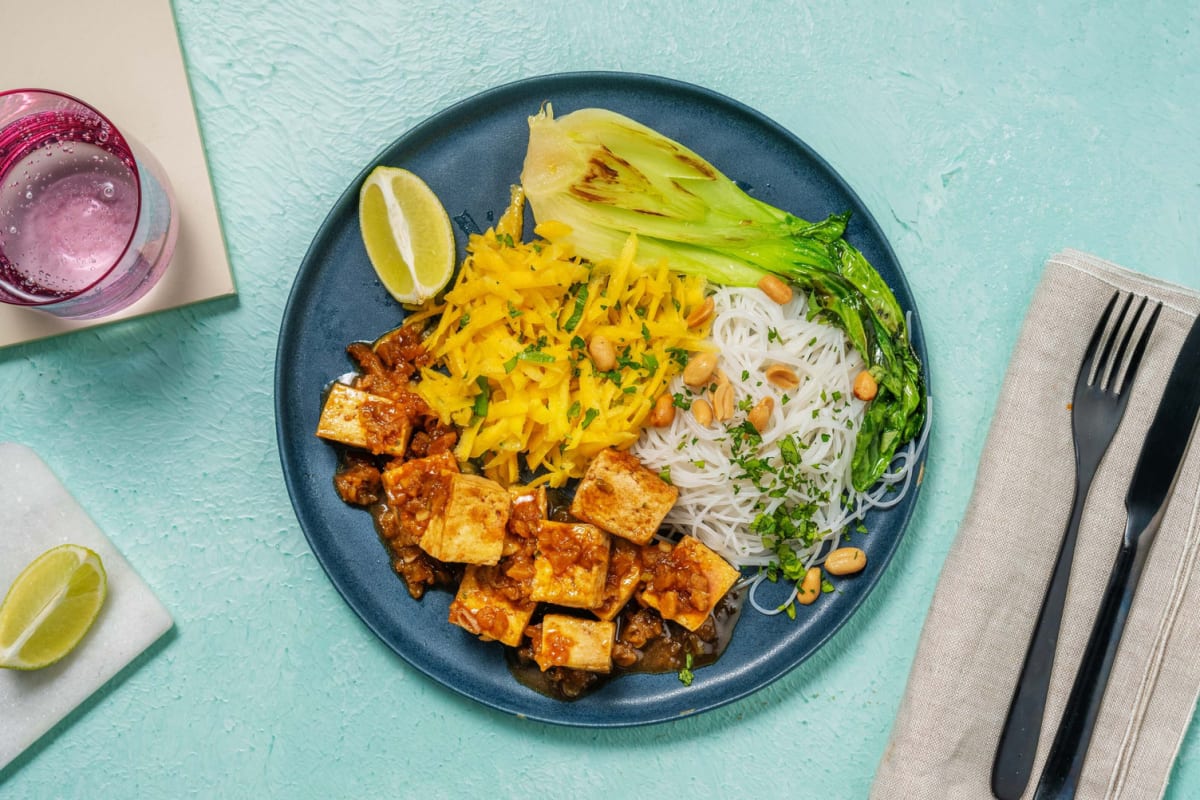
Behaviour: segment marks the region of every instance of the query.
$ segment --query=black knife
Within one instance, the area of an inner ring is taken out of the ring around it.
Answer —
[[[1181,469],[1200,411],[1200,318],[1196,319],[1177,357],[1144,442],[1126,498],[1127,526],[1097,616],[1035,795],[1035,800],[1074,797],[1104,692],[1143,567]]]

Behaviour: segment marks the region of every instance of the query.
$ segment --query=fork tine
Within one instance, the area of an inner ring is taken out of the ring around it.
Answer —
[[[1162,306],[1162,302],[1157,302],[1139,337],[1126,368],[1119,387],[1115,389],[1118,393],[1133,382],[1141,360],[1158,318]],[[1129,340],[1132,330],[1132,325],[1130,333],[1126,335],[1125,340],[1122,344],[1120,354],[1124,354],[1125,347]],[[1143,307],[1147,301],[1143,300]],[[1139,306],[1139,316],[1141,311]]]
[[[1115,343],[1118,339],[1128,311],[1134,296],[1130,294],[1126,298],[1119,314],[1106,339],[1103,353],[1098,363],[1093,380],[1093,384],[1103,390],[1107,387],[1109,380],[1115,378],[1117,371],[1114,365],[1120,363],[1110,360]],[[1132,321],[1129,329],[1133,328]]]
[[[1081,364],[1077,380],[1076,390],[1077,394],[1091,383],[1093,368],[1096,362],[1096,355],[1100,341],[1106,329],[1113,309],[1119,297],[1119,292],[1114,292],[1095,328]]]
[[[1130,321],[1115,355],[1108,367],[1108,379],[1101,388],[1114,393],[1119,393],[1118,379],[1120,375],[1122,364],[1129,344],[1148,301],[1147,297],[1143,296]],[[1114,330],[1113,341],[1117,338],[1118,330]]]

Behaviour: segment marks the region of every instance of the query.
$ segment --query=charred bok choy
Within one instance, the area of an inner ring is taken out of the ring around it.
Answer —
[[[726,285],[753,286],[767,273],[775,274],[810,292],[815,313],[843,329],[879,385],[879,392],[866,411],[851,469],[854,488],[864,491],[886,471],[898,447],[919,432],[924,418],[924,388],[920,364],[909,341],[904,315],[888,286],[862,255],[843,239],[849,211],[814,223],[750,197],[699,155],[640,123],[605,109],[582,109],[556,119],[549,104],[529,120],[530,138],[521,180],[537,220],[564,222],[561,239],[570,243],[577,254],[595,262],[617,258],[631,233],[638,235],[638,259],[651,262],[666,258],[673,269]]]

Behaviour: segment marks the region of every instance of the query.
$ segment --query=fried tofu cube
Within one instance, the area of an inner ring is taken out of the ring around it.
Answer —
[[[475,564],[496,564],[501,558],[511,503],[508,491],[494,481],[475,475],[456,473],[451,476],[449,489],[442,512],[431,517],[419,543],[422,550],[441,561]]]
[[[613,538],[602,603],[592,611],[599,619],[612,621],[634,594],[640,583],[643,566],[643,560],[641,556],[642,547],[633,544],[624,539]]]
[[[379,525],[381,535],[395,547],[417,546],[432,519],[442,514],[448,497],[452,476],[458,472],[457,462],[449,452],[436,455],[409,460],[382,472],[381,479],[388,508]],[[391,524],[383,524],[385,519]]]
[[[381,454],[404,456],[411,432],[411,421],[402,408],[390,399],[365,392],[340,383],[333,383],[321,412],[316,433],[318,437]]]
[[[531,594],[532,600],[583,609],[594,609],[602,603],[609,559],[610,537],[597,527],[586,523],[571,523],[543,520],[538,525],[536,533],[537,549],[534,561],[535,572]]]
[[[599,673],[610,673],[612,668],[612,653],[616,629],[616,624],[608,621],[589,620],[558,614],[546,614],[542,620],[540,635],[532,640],[534,659],[543,672],[552,667],[562,667]]]
[[[449,608],[449,622],[459,626],[487,641],[496,640],[506,645],[514,647],[519,645],[536,607],[536,603],[529,601],[514,600],[504,591],[506,579],[498,566],[467,565],[456,595]]]
[[[740,577],[740,572],[715,552],[693,537],[685,536],[669,553],[655,561],[649,568],[650,578],[640,596],[643,603],[657,610],[665,618],[679,623],[692,632],[701,626],[721,599]]]
[[[523,539],[535,537],[538,523],[548,518],[548,497],[545,485],[533,489],[510,487],[511,499],[511,511],[508,523],[508,530],[512,537]]]
[[[649,542],[678,497],[678,489],[668,484],[631,454],[613,449],[608,449],[601,452],[593,459],[578,486],[570,511],[576,518],[589,522],[612,534],[638,544],[645,544]]]

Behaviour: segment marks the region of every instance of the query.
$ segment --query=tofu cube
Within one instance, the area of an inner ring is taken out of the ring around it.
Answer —
[[[721,599],[740,577],[740,572],[715,552],[693,537],[686,536],[667,554],[653,563],[649,568],[650,579],[639,597],[644,604],[654,608],[666,619],[673,620],[693,632],[701,626]]]
[[[592,611],[601,620],[613,620],[634,594],[640,583],[643,566],[641,554],[642,548],[623,539],[613,538],[602,603]]]
[[[319,419],[316,436],[380,454],[404,456],[411,432],[411,421],[400,406],[387,398],[371,394],[340,383],[334,383],[329,391]]]
[[[533,489],[510,487],[511,499],[511,511],[508,523],[508,530],[512,536],[520,538],[531,538],[535,536],[537,525],[543,520],[548,518],[548,498],[545,486],[540,486]]]
[[[537,550],[534,561],[535,572],[531,594],[532,600],[583,609],[594,609],[602,603],[609,559],[610,537],[597,527],[584,523],[569,523],[544,520],[538,524],[536,535]]]
[[[456,595],[449,608],[449,622],[459,626],[487,641],[496,640],[506,645],[514,647],[519,645],[536,607],[536,603],[529,601],[514,601],[503,590],[505,579],[499,566],[468,565]]]
[[[631,454],[612,449],[600,452],[592,461],[578,486],[570,511],[576,518],[589,522],[612,534],[638,544],[645,544],[649,542],[678,497],[678,490],[663,480]]]
[[[548,614],[542,619],[540,636],[533,638],[533,649],[534,659],[543,672],[552,667],[562,667],[599,673],[610,673],[612,668],[612,652],[616,629],[615,622],[583,619],[565,615]]]
[[[475,564],[496,564],[501,558],[511,503],[508,491],[494,481],[475,475],[457,473],[452,475],[446,501],[440,514],[435,511],[419,543],[422,550],[440,561]]]
[[[458,464],[451,453],[442,454],[406,461],[383,472],[381,478],[387,501],[388,509],[379,519],[380,534],[395,547],[417,546],[433,518],[441,515],[445,507],[453,474],[458,474]]]

